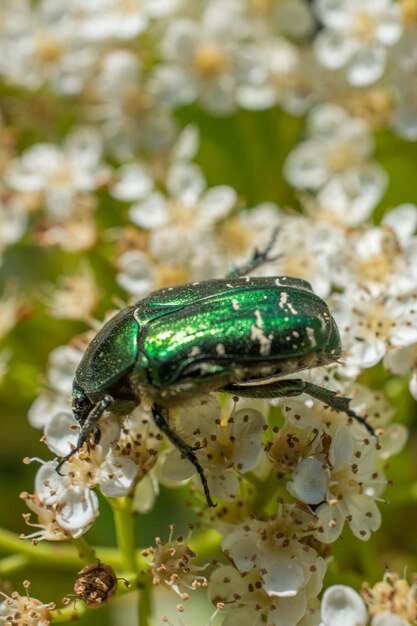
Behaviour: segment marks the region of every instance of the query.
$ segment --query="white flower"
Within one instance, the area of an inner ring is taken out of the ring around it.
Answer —
[[[320,591],[325,570],[325,562],[311,547],[298,541],[298,537],[305,536],[312,532],[315,517],[288,505],[284,510],[284,515],[278,515],[266,522],[248,521],[234,528],[225,538],[222,543],[222,549],[235,566],[239,574],[230,567],[220,569],[212,577],[210,585],[210,595],[214,601],[226,602],[233,609],[242,604],[246,606],[247,617],[237,610],[234,619],[232,615],[226,618],[226,624],[233,623],[240,618],[248,621],[250,616],[253,623],[257,623],[256,612],[268,615],[268,623],[282,620],[286,625],[295,625],[304,617],[309,607]]]
[[[298,69],[299,57],[297,48],[293,44],[283,39],[275,38],[271,40],[261,41],[247,50],[247,54],[251,56],[256,65],[256,71],[248,72],[247,78],[242,81],[236,92],[236,101],[242,107],[253,110],[257,110],[271,107],[286,100],[294,82],[294,75]]]
[[[108,171],[100,164],[101,154],[101,138],[97,132],[89,128],[77,128],[66,138],[63,147],[53,144],[37,144],[27,149],[20,158],[15,159],[10,162],[5,177],[8,184],[14,189],[24,193],[40,193],[47,210],[52,216],[61,217],[69,217],[74,209],[77,198],[82,195],[94,191],[107,179]]]
[[[71,345],[57,347],[49,354],[48,361],[48,379],[53,388],[57,391],[61,393],[67,394],[71,393],[74,376],[77,367],[82,357],[82,352]]]
[[[263,448],[261,434],[266,426],[266,419],[262,412],[252,407],[252,403],[239,402],[228,416],[222,416],[217,400],[211,395],[198,402],[189,403],[175,415],[178,434],[191,446],[200,445],[195,454],[205,471],[211,495],[225,501],[235,500],[240,484],[239,475],[251,470],[258,464]],[[166,457],[163,468],[164,475],[171,480],[185,480],[194,474],[196,468],[186,459],[182,458],[179,452],[175,448]]]
[[[335,585],[325,590],[322,600],[321,609],[321,614],[322,622],[320,626],[366,626],[368,622],[368,613],[364,602],[358,593],[350,587],[343,585]]]
[[[325,29],[317,35],[314,43],[316,54],[323,65],[331,69],[346,67],[347,77],[350,84],[357,86],[363,86],[373,83],[381,77],[384,71],[387,59],[387,47],[391,46],[397,42],[402,33],[401,12],[399,5],[391,0],[316,0],[315,5],[319,19],[323,22]]]
[[[174,136],[175,123],[169,110],[157,106],[152,95],[143,80],[141,64],[137,55],[130,51],[122,49],[115,49],[104,55],[99,69],[96,76],[91,80],[91,87],[95,96],[88,109],[88,118],[101,122],[101,130],[107,149],[123,162],[137,157],[138,149],[142,147],[159,152],[169,146]]]
[[[138,250],[128,250],[118,257],[117,262],[118,270],[117,281],[122,288],[129,293],[139,298],[143,297],[155,287],[155,273],[153,265],[148,255]]]
[[[76,10],[79,23],[79,33],[81,37],[91,41],[99,41],[109,39],[131,40],[146,30],[150,19],[165,16],[174,10],[176,5],[176,0],[131,0],[127,3],[123,0],[86,0],[76,0],[73,4]]]
[[[340,211],[340,205],[347,209],[347,200],[353,195],[359,206],[354,209],[360,216],[369,214],[381,197],[386,185],[386,178],[382,169],[371,161],[373,146],[371,133],[366,123],[360,118],[351,118],[341,107],[331,104],[323,104],[313,109],[308,118],[307,129],[309,138],[302,142],[291,151],[285,163],[284,172],[287,179],[297,189],[311,189],[319,192],[319,203],[329,207],[335,195],[336,209]]]
[[[54,508],[56,523],[74,538],[79,537],[87,531],[98,514],[98,497],[89,487],[82,484],[72,485],[69,478],[59,475],[56,471],[56,462],[49,462],[41,466],[37,473],[35,481],[35,490],[42,504]]]
[[[45,301],[48,306],[48,312],[51,317],[59,319],[86,320],[90,319],[91,313],[97,303],[100,293],[93,273],[87,264],[81,264],[76,274],[58,277],[56,285],[47,285],[45,289],[46,293]]]
[[[417,319],[416,296],[412,294],[405,298],[391,296],[371,287],[361,288],[356,285],[348,289],[342,294],[333,297],[334,306],[332,311],[342,335],[342,342],[345,350],[344,359],[348,365],[352,365],[364,368],[372,367],[382,359],[390,347],[410,346],[417,341]]]
[[[318,518],[318,528],[314,534],[317,539],[326,543],[334,542],[341,534],[346,520],[354,535],[362,540],[367,540],[371,532],[380,528],[381,516],[375,502],[385,485],[384,479],[376,470],[377,453],[375,443],[368,439],[358,440],[353,437],[349,427],[341,425],[336,428],[329,447],[327,460],[321,455],[317,456],[321,463],[313,465],[311,460],[302,461],[291,486],[291,492],[307,504],[308,497],[313,497],[316,505],[318,497],[327,486],[326,501],[315,510],[315,514]],[[308,476],[308,469],[314,472],[314,476]]]
[[[404,204],[390,211],[383,219],[381,226],[373,228],[369,227],[354,231],[346,240],[345,246],[334,254],[329,262],[332,270],[334,283],[339,287],[346,288],[353,283],[363,286],[367,286],[372,289],[373,293],[389,294],[393,296],[406,295],[417,288],[417,239],[414,235],[417,221],[417,208],[410,204]]]
[[[161,104],[175,106],[189,103],[198,98],[204,108],[216,114],[227,114],[235,109],[235,90],[241,79],[250,73],[253,64],[249,55],[245,54],[245,46],[240,40],[243,31],[235,22],[241,8],[234,1],[214,0],[203,9],[198,21],[185,17],[179,17],[171,21],[161,45],[161,52],[165,63],[155,68],[149,88]]]
[[[107,442],[104,446],[96,446],[87,454],[82,450],[64,464],[61,475],[56,472],[56,462],[44,463],[38,471],[35,482],[35,490],[41,502],[55,510],[57,523],[74,537],[78,537],[86,531],[99,513],[97,496],[93,490],[94,486],[99,486],[103,494],[108,497],[124,497],[132,490],[137,471],[135,463],[127,458],[113,455]],[[49,445],[58,449],[68,449],[70,441],[66,435],[69,421],[65,416],[58,416],[47,428],[46,436],[50,439]],[[61,442],[58,434],[61,433]],[[101,429],[103,433],[103,423]]]
[[[39,89],[44,81],[48,81],[54,91],[60,94],[71,95],[79,93],[90,78],[97,59],[98,50],[81,40],[79,30],[71,5],[63,0],[42,0],[34,6],[29,2],[20,0],[8,3],[3,29],[0,62],[0,72],[10,81],[29,89]]]
[[[221,625],[226,626],[262,626],[266,623],[271,624],[285,624],[285,626],[295,626],[300,623],[302,619],[308,611],[308,599],[303,591],[292,597],[282,597],[270,596],[264,591],[258,569],[241,573],[231,566],[219,566],[211,576],[208,590],[212,602],[220,606],[226,615]]]

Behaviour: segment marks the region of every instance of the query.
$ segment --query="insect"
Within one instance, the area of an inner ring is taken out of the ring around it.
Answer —
[[[197,458],[195,449],[182,440],[169,424],[169,412],[172,407],[212,391],[221,391],[238,396],[257,398],[275,398],[306,393],[338,411],[343,412],[362,423],[373,436],[373,429],[349,408],[350,399],[296,377],[280,380],[283,376],[337,361],[341,355],[341,340],[337,326],[325,302],[314,293],[307,281],[286,276],[268,277],[250,277],[245,275],[262,264],[275,259],[269,256],[276,234],[262,252],[256,250],[246,265],[233,268],[228,278],[207,280],[159,290],[121,311],[105,324],[89,345],[76,371],[73,387],[73,413],[81,428],[77,445],[57,466],[57,471],[94,434],[95,444],[100,440],[99,420],[107,410],[124,417],[141,403],[150,408],[156,425],[195,467],[200,477],[208,505],[214,506],[203,469]]]

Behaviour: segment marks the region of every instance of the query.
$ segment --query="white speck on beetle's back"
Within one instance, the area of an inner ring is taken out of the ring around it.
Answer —
[[[312,347],[316,347],[317,345],[314,329],[310,327],[306,327],[306,330],[307,336]]]
[[[190,352],[189,352],[187,356],[190,357],[196,356],[202,353],[200,347],[196,346],[193,346]]]
[[[293,315],[297,315],[297,311],[296,310],[288,299],[288,293],[286,292],[282,292],[278,303],[279,308],[283,309],[287,309]]]
[[[260,328],[264,327],[263,326],[263,320],[260,312],[258,308],[257,310],[255,310],[256,326]]]
[[[288,298],[288,293],[286,292],[282,292],[280,296],[279,302],[278,304],[279,308],[283,309],[286,306]]]
[[[218,343],[215,348],[217,354],[222,355],[226,354],[226,352],[225,347],[223,343]]]
[[[240,309],[239,304],[236,298],[233,298],[232,301],[232,308],[236,311]]]
[[[257,326],[253,325],[251,327],[251,341],[258,341],[260,345],[260,349],[259,351],[260,355],[265,356],[269,355],[271,351],[271,347],[273,338],[273,335],[266,335],[265,331]]]

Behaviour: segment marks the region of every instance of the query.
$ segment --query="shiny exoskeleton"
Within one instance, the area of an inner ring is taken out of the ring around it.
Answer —
[[[336,361],[341,355],[341,342],[339,332],[325,302],[315,294],[307,282],[292,277],[249,277],[240,275],[268,260],[269,245],[264,252],[257,252],[244,268],[235,268],[229,278],[203,281],[159,290],[115,315],[98,333],[88,347],[76,371],[73,389],[73,413],[81,427],[77,448],[61,461],[58,468],[79,449],[94,430],[95,442],[99,440],[99,419],[107,409],[118,415],[128,415],[139,403],[151,409],[156,424],[187,459],[193,463],[200,476],[208,504],[213,505],[203,470],[192,448],[182,440],[169,425],[169,409],[211,391],[222,391],[238,396],[261,398],[273,398],[306,393],[360,421],[373,435],[373,430],[349,408],[349,399],[297,377],[281,380],[282,376]]]

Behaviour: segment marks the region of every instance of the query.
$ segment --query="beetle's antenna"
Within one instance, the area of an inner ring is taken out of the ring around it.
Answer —
[[[114,400],[112,396],[106,394],[101,401],[96,404],[90,412],[82,426],[80,431],[76,447],[61,460],[55,469],[57,473],[61,475],[60,471],[65,462],[66,462],[79,451],[82,446],[94,429],[97,423],[103,414]]]
[[[255,248],[251,256],[247,262],[240,266],[232,265],[230,272],[226,276],[227,278],[240,277],[245,275],[264,264],[275,261],[283,255],[279,254],[270,257],[269,255],[275,243],[281,226],[278,226],[273,229],[270,239],[265,247],[262,249]]]

